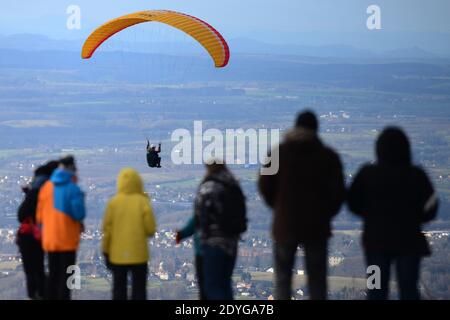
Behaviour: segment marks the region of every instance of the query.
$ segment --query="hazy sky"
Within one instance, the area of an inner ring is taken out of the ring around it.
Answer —
[[[192,14],[206,20],[215,26],[227,37],[242,37],[273,42],[315,44],[325,44],[333,42],[351,43],[355,44],[364,43],[364,39],[355,40],[351,34],[363,33],[378,39],[386,37],[385,41],[394,34],[401,32],[450,34],[450,0],[241,0],[94,0],[16,0],[12,1],[3,1],[0,13],[0,34],[29,33],[39,33],[55,38],[83,38],[96,26],[112,18],[139,10],[152,9],[170,9]],[[382,30],[368,32],[366,25],[367,16],[366,9],[371,4],[380,5],[382,15]],[[82,29],[69,31],[66,27],[67,16],[66,11],[67,7],[72,4],[80,6],[82,17]],[[419,39],[417,45],[422,41],[426,41],[429,35]],[[303,33],[311,35],[304,37],[298,35]]]

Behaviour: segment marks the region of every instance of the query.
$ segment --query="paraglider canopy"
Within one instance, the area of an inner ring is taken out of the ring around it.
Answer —
[[[192,37],[202,45],[208,52],[213,60],[217,68],[225,67],[228,63],[230,56],[229,48],[227,43],[220,33],[209,24],[195,17],[186,14],[165,10],[151,10],[149,11],[143,11],[123,16],[112,20],[97,28],[88,38],[85,42],[82,51],[82,58],[87,59],[91,58],[95,51],[104,42],[115,34],[127,28],[137,24],[154,21],[166,24],[178,29],[184,32]]]

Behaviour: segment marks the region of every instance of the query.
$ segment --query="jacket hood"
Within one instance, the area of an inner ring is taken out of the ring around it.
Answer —
[[[119,174],[118,178],[117,187],[118,193],[131,194],[143,194],[144,192],[143,183],[141,178],[137,171],[133,169],[129,168],[124,168]]]
[[[317,138],[317,133],[316,133],[312,130],[310,130],[306,128],[294,128],[286,132],[285,137],[284,135],[285,140],[312,140]]]
[[[378,139],[376,144],[376,148],[377,160],[379,164],[396,165],[411,165],[411,157],[410,144],[408,139],[404,132],[400,128],[390,127],[383,131]]]
[[[59,162],[57,161],[50,161],[45,164],[39,167],[35,170],[35,176],[45,176],[50,177],[54,171],[58,168],[59,164]]]
[[[304,128],[294,128],[289,131],[288,130],[284,136],[284,140],[287,142],[297,141],[302,142],[308,142],[317,143],[321,144],[320,140],[317,134],[317,133],[312,130]]]
[[[50,179],[52,183],[53,183],[56,185],[61,185],[71,183],[74,176],[74,174],[73,172],[57,168],[53,173]]]
[[[210,174],[206,176],[204,181],[208,181],[212,180],[220,182],[226,185],[233,186],[239,185],[236,179],[230,171],[226,170],[221,171]]]

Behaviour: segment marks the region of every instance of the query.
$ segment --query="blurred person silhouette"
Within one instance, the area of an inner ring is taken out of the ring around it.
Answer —
[[[158,148],[157,148],[147,140],[147,148],[146,146],[147,154],[147,160],[148,166],[154,168],[154,167],[159,168],[161,168],[161,157],[158,155],[161,151],[161,143],[158,144]]]
[[[237,180],[220,159],[209,159],[206,164],[206,174],[198,189],[194,204],[196,230],[199,234],[201,243],[204,295],[207,300],[233,300],[232,281],[232,276],[235,264],[240,237],[247,229],[246,206],[245,197]]]
[[[399,127],[387,127],[380,135],[376,143],[376,153],[377,161],[373,164],[365,164],[356,175],[350,187],[348,198],[348,205],[350,210],[357,215],[361,216],[364,222],[364,230],[362,240],[368,266],[375,265],[380,268],[381,279],[381,288],[368,290],[368,299],[375,300],[384,300],[388,298],[390,273],[391,265],[395,263],[400,299],[415,300],[420,299],[418,285],[421,258],[431,253],[429,246],[421,229],[422,224],[435,218],[438,206],[438,199],[431,183],[424,170],[412,163],[409,139]]]
[[[156,224],[149,197],[145,194],[142,179],[134,169],[126,168],[119,173],[117,184],[117,194],[108,202],[103,219],[103,232],[102,249],[107,265],[111,269],[113,276],[113,289],[112,296],[114,300],[127,300],[127,282],[128,272],[132,277],[132,300],[145,300],[149,257],[147,239],[156,233]]]
[[[41,231],[36,223],[36,211],[39,192],[43,184],[47,181],[58,166],[58,161],[50,161],[36,169],[31,183],[27,187],[21,188],[24,192],[25,196],[23,201],[18,208],[18,218],[20,225],[17,235],[17,244],[22,257],[23,267],[25,273],[28,297],[33,300],[41,300],[44,298],[45,282],[44,259],[44,254],[41,243]]]
[[[343,174],[343,170],[339,156],[331,149],[323,144],[318,135],[319,125],[315,114],[310,111],[304,111],[298,115],[294,128],[285,135],[284,140],[279,146],[279,171],[273,175],[259,175],[259,190],[266,203],[274,211],[272,231],[274,243],[275,279],[275,299],[282,300],[290,300],[292,295],[292,269],[294,268],[297,249],[299,245],[304,249],[306,270],[310,299],[317,300],[327,299],[327,289],[328,239],[331,235],[330,224],[332,217],[337,214],[345,198],[345,188]]]
[[[36,220],[38,224],[42,225],[42,246],[48,257],[49,274],[47,280],[47,289],[46,298],[52,300],[69,300],[71,295],[67,281],[71,275],[68,268],[76,264],[76,252],[78,249],[82,228],[82,222],[86,215],[84,195],[77,183],[77,179],[76,174],[77,170],[74,157],[69,155],[59,159],[59,166],[52,174],[50,178],[42,187],[39,193],[36,216]]]
[[[194,250],[196,273],[199,290],[199,300],[207,300],[204,291],[203,268],[203,259],[202,250],[200,242],[200,238],[199,234],[196,229],[196,219],[194,214],[186,223],[182,229],[176,231],[176,244],[180,244],[183,240],[192,236],[194,243]]]

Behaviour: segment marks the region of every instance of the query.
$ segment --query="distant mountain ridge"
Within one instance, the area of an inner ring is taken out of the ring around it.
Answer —
[[[366,49],[362,49],[349,45],[335,45],[311,46],[292,44],[272,44],[250,39],[238,38],[228,40],[233,54],[261,54],[294,55],[310,57],[327,58],[348,58],[371,59],[395,58],[402,59],[419,59],[450,58],[429,52],[419,47],[402,48],[383,52],[376,52]],[[19,34],[8,36],[0,35],[0,49],[9,49],[25,51],[46,51],[50,50],[67,51],[80,51],[83,43],[83,39],[75,40],[68,40],[52,39],[42,35],[28,34]],[[120,41],[116,40],[101,48],[104,51],[126,51],[131,52],[173,54],[179,55],[181,52],[187,55],[200,54],[203,49],[197,44],[188,41],[170,42],[164,42]]]
[[[207,55],[193,56],[181,56],[151,53],[111,52],[102,52],[90,60],[82,60],[78,52],[72,51],[27,51],[0,49],[0,68],[3,73],[9,72],[13,74],[19,70],[28,74],[31,79],[57,81],[62,78],[66,81],[82,81],[88,83],[111,83],[126,82],[143,84],[229,81],[292,82],[314,85],[318,84],[339,88],[364,89],[393,92],[443,94],[448,96],[450,85],[450,61],[424,62],[386,60],[353,62],[354,59],[324,58],[311,58],[299,56],[290,56],[262,54],[235,54],[227,68],[221,69],[215,68]]]

